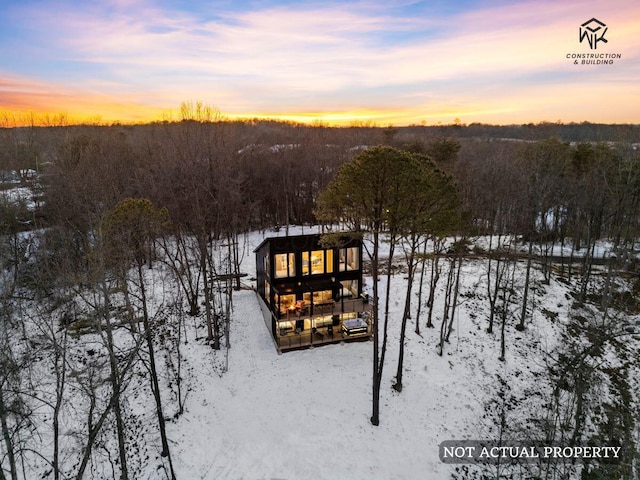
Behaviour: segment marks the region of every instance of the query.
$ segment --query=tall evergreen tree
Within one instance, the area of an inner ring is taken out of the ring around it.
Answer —
[[[330,224],[342,224],[358,234],[369,234],[371,238],[371,247],[366,249],[372,263],[373,289],[373,317],[372,412],[371,421],[373,425],[379,425],[380,387],[386,352],[389,316],[391,267],[394,250],[397,243],[414,213],[415,179],[422,167],[417,155],[387,146],[378,146],[366,150],[340,168],[335,179],[319,197],[317,215],[320,220]],[[380,333],[379,292],[378,285],[380,270],[380,241],[384,233],[389,240],[389,255],[386,262],[387,282],[384,299],[384,324]]]

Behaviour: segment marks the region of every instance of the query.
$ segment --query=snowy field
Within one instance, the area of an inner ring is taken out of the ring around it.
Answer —
[[[438,329],[421,328],[423,336],[415,335],[413,323],[407,327],[404,390],[399,394],[391,388],[396,371],[399,330],[406,280],[401,274],[394,276],[392,282],[393,297],[387,358],[382,385],[380,427],[371,426],[369,419],[371,414],[372,342],[330,345],[278,355],[264,323],[255,293],[249,290],[237,291],[234,302],[228,372],[221,374],[224,351],[214,352],[201,341],[190,340],[185,347],[189,391],[184,415],[168,426],[178,479],[449,479],[454,467],[440,462],[438,445],[445,440],[487,438],[487,430],[480,418],[497,374],[523,386],[533,382],[530,371],[543,366],[530,358],[540,358],[552,346],[555,337],[553,325],[540,313],[540,304],[562,316],[569,308],[564,285],[553,283],[536,297],[534,320],[522,334],[508,327],[506,362],[499,362],[499,333],[486,334],[486,306],[475,298],[474,291],[484,296],[484,262],[463,265],[462,292],[467,294],[457,314],[454,331],[442,357],[437,355]],[[254,258],[250,252],[242,266],[250,279],[254,274]],[[252,248],[263,239],[262,234],[251,237]],[[436,306],[436,328],[441,310]],[[371,288],[370,277],[365,288]]]

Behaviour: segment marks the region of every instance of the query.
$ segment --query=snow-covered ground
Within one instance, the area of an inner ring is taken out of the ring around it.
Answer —
[[[523,385],[533,381],[529,369],[536,366],[524,368],[525,359],[534,355],[539,358],[556,341],[553,325],[540,312],[540,304],[562,316],[569,309],[565,285],[553,283],[536,298],[537,306],[533,321],[523,333],[508,329],[506,362],[499,362],[499,336],[486,334],[486,309],[473,293],[484,294],[484,265],[480,260],[463,266],[462,290],[467,295],[458,311],[450,344],[446,345],[443,357],[437,356],[438,329],[422,328],[422,336],[415,335],[413,323],[407,329],[404,388],[401,394],[391,388],[396,373],[399,330],[406,280],[401,274],[392,279],[392,307],[387,358],[382,385],[380,426],[371,426],[372,342],[330,345],[278,355],[263,321],[255,293],[249,290],[240,291],[235,295],[228,372],[219,374],[224,352],[214,352],[202,342],[191,340],[184,349],[188,365],[187,381],[190,386],[185,414],[168,426],[178,478],[203,479],[449,479],[454,466],[443,464],[439,458],[439,444],[445,440],[486,438],[486,432],[480,419],[497,374]],[[251,277],[254,273],[254,259],[250,253],[242,267]],[[251,237],[252,247],[264,238],[260,233]]]
[[[506,360],[500,362],[500,329],[496,326],[492,335],[486,332],[488,313],[485,259],[466,259],[462,266],[459,304],[454,321],[454,330],[442,356],[438,356],[439,329],[443,311],[444,270],[436,299],[433,330],[425,327],[424,308],[420,336],[414,333],[415,320],[411,318],[407,330],[402,393],[392,389],[397,366],[398,342],[407,281],[403,273],[392,276],[389,339],[381,393],[380,426],[371,426],[372,364],[373,341],[338,344],[278,354],[267,329],[254,291],[255,261],[253,250],[266,236],[311,233],[317,229],[296,227],[275,232],[256,232],[249,235],[242,263],[246,288],[234,293],[230,338],[232,348],[214,351],[204,338],[207,332],[202,318],[187,318],[181,343],[184,413],[177,416],[175,373],[166,368],[169,348],[158,330],[156,348],[169,443],[177,478],[210,480],[399,479],[434,480],[452,478],[456,466],[440,462],[438,445],[447,440],[495,440],[495,417],[485,416],[487,403],[496,399],[501,380],[507,382],[516,406],[510,415],[516,420],[527,416],[537,400],[524,401],[534,385],[543,397],[545,358],[561,341],[562,324],[570,317],[573,301],[566,281],[552,280],[548,286],[539,281],[542,275],[534,268],[529,299],[531,314],[523,333],[514,328],[519,307],[514,303],[513,315],[506,329]],[[126,391],[124,400],[131,479],[166,479],[167,459],[160,457],[160,439],[147,374],[139,364]],[[85,436],[88,401],[80,380],[70,376],[63,413],[63,463],[66,474],[75,475]],[[91,333],[69,337],[74,376],[103,378],[99,386],[103,402],[109,392],[107,377],[108,355],[98,335]],[[87,478],[110,478],[117,470],[115,428],[108,424],[98,441]],[[168,329],[172,313],[163,302],[177,286],[163,265],[144,270],[149,284],[151,311],[163,313]],[[46,457],[52,450],[50,407],[41,402],[35,445]],[[50,352],[39,356],[36,381],[43,390],[54,391]],[[29,458],[33,474],[45,478],[51,471],[43,457]],[[116,342],[125,347],[134,338],[125,328],[116,331]],[[515,274],[516,285],[524,279],[524,262]],[[372,279],[368,277],[364,287],[371,293]],[[386,276],[380,277],[381,292],[386,286]]]
[[[31,211],[36,210],[38,203],[35,198],[34,192],[32,187],[18,186],[14,186],[6,189],[0,187],[0,202],[7,204],[22,205],[28,210]]]

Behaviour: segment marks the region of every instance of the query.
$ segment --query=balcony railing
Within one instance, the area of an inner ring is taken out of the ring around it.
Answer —
[[[371,338],[372,332],[372,325],[371,320],[359,317],[337,322],[321,323],[315,324],[312,316],[311,319],[291,321],[281,321],[280,324],[287,324],[287,328],[278,329],[275,336],[276,342],[280,351],[284,351],[305,348],[327,344],[349,341],[367,340]],[[295,328],[295,326],[299,324],[305,324],[305,329]]]
[[[292,320],[309,318],[319,316],[337,315],[345,313],[357,313],[366,312],[371,310],[371,306],[365,298],[345,298],[338,300],[319,303],[311,305],[303,304],[299,304],[288,309],[284,312],[280,312],[278,319]]]

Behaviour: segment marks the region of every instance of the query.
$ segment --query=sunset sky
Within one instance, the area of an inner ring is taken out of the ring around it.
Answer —
[[[181,102],[198,101],[217,108],[226,117],[264,117],[344,125],[359,122],[393,125],[451,123],[457,118],[463,123],[513,124],[544,121],[622,123],[640,123],[640,0],[449,1],[345,1],[101,0],[1,0],[0,5],[0,111],[17,117],[26,113],[66,115],[70,121],[137,122],[177,118]],[[606,34],[595,50],[579,40],[580,25],[594,17],[606,24]],[[610,65],[583,65],[566,54],[622,54]]]

